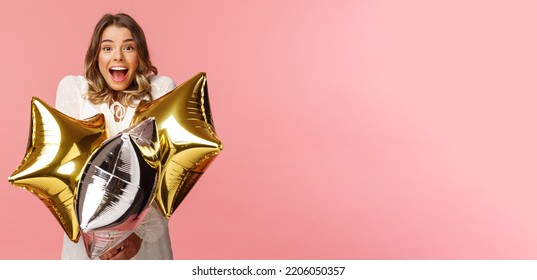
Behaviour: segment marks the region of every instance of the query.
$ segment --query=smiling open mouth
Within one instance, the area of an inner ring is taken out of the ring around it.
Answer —
[[[120,82],[124,80],[125,79],[128,72],[128,68],[124,67],[111,67],[109,70],[110,73],[113,80],[117,82]]]

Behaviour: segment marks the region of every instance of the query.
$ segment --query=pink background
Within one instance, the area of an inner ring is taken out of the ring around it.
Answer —
[[[63,76],[82,73],[83,59],[95,22],[106,12],[128,12],[144,27],[153,59],[161,74],[171,76],[179,84],[200,71],[207,72],[212,111],[218,134],[226,147],[170,220],[175,259],[537,259],[537,76],[536,69],[537,7],[529,1],[436,1],[418,0],[396,1],[230,1],[55,1],[5,1],[0,4],[0,84],[3,98],[1,116],[0,174],[5,178],[0,184],[0,259],[59,259],[63,230],[37,197],[8,183],[7,178],[22,160],[26,146],[32,95],[54,105],[56,87]]]

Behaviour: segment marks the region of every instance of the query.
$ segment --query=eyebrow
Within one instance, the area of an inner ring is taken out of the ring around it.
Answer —
[[[114,41],[110,39],[104,39],[100,42],[102,43],[106,42],[110,42],[113,43]],[[135,41],[131,38],[127,39],[126,38],[123,42],[123,43],[128,42],[133,42]]]

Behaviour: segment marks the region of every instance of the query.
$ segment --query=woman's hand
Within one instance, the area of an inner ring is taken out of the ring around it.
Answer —
[[[107,251],[107,252],[100,256],[100,259],[105,260],[129,260],[137,254],[140,249],[143,240],[134,233],[133,233],[114,248]]]

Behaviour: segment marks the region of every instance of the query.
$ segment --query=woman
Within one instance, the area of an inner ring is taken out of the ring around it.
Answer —
[[[85,59],[84,76],[67,76],[62,79],[58,87],[56,99],[56,108],[66,114],[78,119],[85,119],[99,113],[104,114],[108,131],[108,135],[112,136],[129,127],[137,104],[143,99],[150,100],[160,97],[176,87],[172,79],[164,76],[157,76],[157,68],[151,64],[145,36],[141,28],[131,16],[121,13],[116,15],[108,14],[104,15],[96,26]],[[167,221],[153,205],[134,233],[114,248],[102,255],[100,259],[173,259]],[[83,241],[74,244],[65,234],[63,244],[62,259],[88,259]]]

